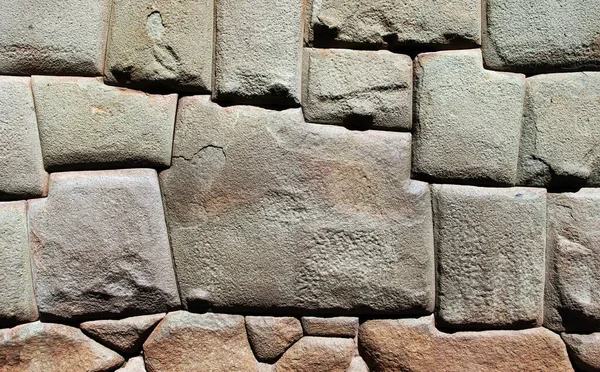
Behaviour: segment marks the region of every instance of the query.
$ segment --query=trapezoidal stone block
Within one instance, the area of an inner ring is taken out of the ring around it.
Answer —
[[[292,317],[245,316],[245,321],[248,338],[255,356],[259,362],[271,362],[275,361],[291,346],[303,336],[303,329],[299,319]]]
[[[156,171],[149,169],[131,169],[125,170],[52,173],[48,198],[30,201],[29,223],[33,248],[33,267],[39,311],[42,319],[81,320],[116,317],[166,312],[180,305],[158,181]]]
[[[546,217],[546,191],[542,189],[516,188],[486,188],[451,185],[433,185],[434,227],[437,269],[437,319],[442,325],[455,330],[515,328],[538,326],[542,323],[545,271]]]
[[[274,111],[253,107],[220,107],[205,96],[193,96],[180,99],[174,146],[173,167],[160,173],[170,234],[182,297],[189,308],[244,309],[249,311],[282,309],[307,313],[327,313],[333,311],[367,314],[378,313],[426,313],[433,310],[434,296],[433,240],[429,186],[425,183],[409,180],[410,164],[410,133],[370,131],[364,132],[350,131],[342,127],[304,123],[300,109]]]
[[[459,50],[420,54],[415,60],[415,121],[413,149],[413,172],[416,177],[436,181],[490,185],[514,185],[516,181],[526,76],[484,70],[480,50]]]

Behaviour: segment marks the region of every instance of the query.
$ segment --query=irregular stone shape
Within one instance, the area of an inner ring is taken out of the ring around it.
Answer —
[[[18,326],[14,328],[0,330],[0,371],[7,372],[41,371],[48,372],[81,371],[92,371],[105,372],[112,371],[123,363],[124,359],[119,355],[85,336],[79,329],[63,325],[35,322]]]
[[[96,167],[115,166],[119,167],[146,166],[169,167],[170,161],[173,131],[177,101],[177,95],[151,95],[146,93],[104,85],[101,78],[34,76],[32,82],[45,167],[51,171]]]
[[[262,0],[215,0],[216,11],[215,50],[213,92],[213,99],[238,103],[299,106],[300,102],[303,28],[303,2],[296,0],[281,0],[274,2],[266,2]]]
[[[259,363],[258,366],[258,372],[274,372],[274,365],[270,364],[263,363]]]
[[[194,314],[183,311],[178,311],[168,314],[155,329],[149,338],[144,344],[144,353],[147,370],[151,372],[224,371],[250,371],[255,372],[259,369],[247,339],[243,316],[207,313],[203,314]]]
[[[39,310],[41,314],[49,319],[78,320],[165,312],[180,305],[156,172],[149,169],[131,169],[126,170],[53,173],[50,177],[50,189],[48,198],[30,202],[29,223],[33,247],[33,268]]]
[[[373,371],[384,372],[410,371],[415,372],[442,371],[446,372],[485,371],[519,372],[524,371],[573,371],[564,345],[559,336],[544,328],[537,328],[518,331],[497,331],[461,332],[450,334],[440,332],[435,329],[433,315],[419,319],[369,320],[362,324],[359,330],[359,339],[362,356]]]
[[[34,292],[30,263],[30,253],[26,212],[27,204],[24,200],[19,202],[0,203],[0,328],[11,326],[19,323],[35,321],[38,315]]]
[[[103,70],[105,48],[111,2],[110,0],[61,1],[52,0],[37,0],[33,1],[7,1],[2,4],[2,22],[0,22],[0,74],[25,75],[39,74],[54,75],[81,75],[88,76],[101,75]]]
[[[368,366],[365,362],[360,356],[357,356],[353,358],[349,368],[346,372],[370,372]]]
[[[43,166],[41,149],[30,81],[30,77],[22,77],[0,76],[0,199],[21,199],[44,196],[47,176]]]
[[[275,365],[275,372],[295,371],[302,372],[346,372],[350,366],[354,353],[354,344],[353,339],[316,337],[308,336],[302,338],[289,349],[284,354]]]
[[[574,334],[567,334],[563,333],[561,336],[567,347],[567,349],[576,367],[585,372],[596,372],[600,371],[600,333],[595,333],[582,335]]]
[[[303,336],[303,331],[301,323],[298,319],[291,317],[273,317],[247,316],[245,320],[249,340],[257,360],[261,361],[274,361],[281,355],[295,342]]]
[[[211,89],[213,42],[213,22],[214,6],[212,0],[116,0],[113,4],[107,52],[105,78],[108,83],[180,91],[206,91]]]
[[[481,184],[514,185],[516,181],[517,165],[525,89],[525,76],[483,70],[481,53],[478,49],[419,54],[415,63],[415,113],[413,173],[425,179],[474,183]]]
[[[154,327],[166,314],[156,314],[126,318],[118,320],[99,320],[82,323],[80,327],[85,333],[97,341],[122,354],[131,354],[138,353],[142,350],[142,345],[152,331]]]
[[[483,49],[486,65],[492,69],[537,73],[550,70],[600,68],[600,9],[596,0],[570,0],[566,2],[551,0],[530,1],[514,0],[486,0],[487,6],[486,14],[487,26],[483,36]]]
[[[317,336],[342,337],[347,337],[354,338],[357,334],[359,322],[359,318],[349,317],[334,317],[330,318],[308,317],[302,317],[301,321],[303,330],[306,335]]]
[[[542,325],[545,272],[546,214],[546,191],[542,189],[518,188],[486,188],[452,185],[433,185],[434,228],[438,271],[437,302],[437,321],[444,325],[456,329],[516,328]]]
[[[561,188],[583,186],[600,186],[600,149],[597,145],[597,139],[600,135],[600,72],[588,72],[586,73],[573,73],[538,75],[527,79],[527,94],[519,168],[519,184],[553,188],[557,187]]]
[[[410,158],[410,134],[374,131],[356,132],[341,127],[304,123],[300,109],[272,111],[254,107],[219,107],[203,95],[180,99],[174,146],[173,166],[160,174],[180,289],[186,305],[193,308],[264,310],[277,308],[309,314],[344,310],[348,313],[426,313],[433,310],[434,292],[433,240],[429,188],[427,184],[409,180]]]
[[[146,372],[143,356],[137,356],[139,357],[134,357],[129,359],[125,365],[117,370],[115,371],[118,372]]]
[[[366,51],[305,48],[304,55],[303,108],[306,121],[321,123],[363,127],[369,127],[410,130],[412,123],[412,61],[409,56],[396,54],[386,51]]]

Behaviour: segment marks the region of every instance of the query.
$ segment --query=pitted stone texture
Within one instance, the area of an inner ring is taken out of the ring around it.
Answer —
[[[465,182],[479,184],[515,185],[516,180],[525,87],[525,76],[483,70],[481,53],[478,49],[420,54],[415,61],[415,125],[413,174],[429,180]]]
[[[213,99],[220,101],[254,104],[299,106],[300,102],[302,58],[302,40],[303,2],[298,0],[265,1],[261,0],[215,0],[216,13],[215,50],[213,93]]]
[[[358,331],[359,319],[354,317],[334,317],[330,318],[310,317],[302,317],[302,327],[306,335],[317,336],[340,337],[348,337],[352,338],[356,337],[357,331]]]
[[[44,196],[47,176],[44,169],[34,106],[29,77],[22,77],[0,76],[0,199],[21,199]]]
[[[600,8],[596,0],[571,0],[567,1],[547,0],[530,1],[514,0],[484,0],[487,4],[487,29],[483,36],[483,51],[486,63],[489,68],[497,70],[518,71],[536,73],[553,70],[583,70],[591,68],[600,68]]]
[[[527,79],[527,93],[519,169],[519,184],[544,187],[600,186],[600,148],[597,143],[600,132],[600,72],[588,72],[586,73],[573,73],[538,75]]]
[[[567,334],[563,333],[562,338],[566,345],[574,365],[584,372],[596,372],[600,371],[600,333],[584,334],[580,335],[576,334]]]
[[[19,372],[32,371],[54,372],[77,371],[90,371],[105,372],[112,371],[120,366],[124,361],[121,356],[85,336],[79,329],[63,325],[35,322],[8,329],[0,330],[0,371],[5,372]]]
[[[104,85],[101,78],[89,78],[36,76],[32,80],[45,167],[51,171],[94,167],[115,166],[120,167],[144,166],[169,167],[170,161],[173,131],[177,101],[177,94],[153,95],[142,92]]]
[[[433,238],[429,189],[428,184],[409,181],[410,157],[410,134],[378,131],[356,132],[342,127],[303,123],[301,109],[272,111],[254,107],[222,107],[210,102],[208,97],[196,96],[181,98],[176,127],[173,167],[160,173],[170,234],[181,292],[186,306],[253,310],[278,308],[312,313],[344,310],[349,313],[425,313],[433,310],[434,298]]]
[[[285,353],[277,362],[274,369],[275,372],[285,372],[289,371],[308,372],[347,372],[353,358],[354,352],[354,344],[353,339],[317,337],[308,336],[302,338],[289,349]]]
[[[247,316],[245,319],[248,338],[257,360],[269,362],[275,360],[285,352],[289,347],[303,336],[303,331],[301,323],[298,319],[291,317],[275,317]]]
[[[117,370],[115,371],[118,372],[146,372],[143,356],[137,356],[139,357],[130,358],[125,365]]]
[[[256,372],[258,368],[258,364],[254,357],[246,336],[243,316],[207,313],[203,314],[194,314],[183,311],[179,311],[168,314],[156,328],[144,345],[144,355],[147,369],[151,372],[174,372],[223,371]]]
[[[546,191],[542,189],[518,188],[486,188],[451,185],[433,185],[434,227],[438,273],[438,300],[437,319],[441,324],[454,329],[471,329],[516,328],[540,325],[542,321],[545,273],[546,212]]]
[[[106,71],[106,81],[112,84],[125,84],[129,86],[180,91],[207,91],[211,89],[213,42],[213,20],[214,6],[212,0],[115,0],[112,8],[111,25],[107,50]]]
[[[33,267],[39,311],[41,315],[49,319],[75,320],[165,312],[180,305],[156,172],[148,169],[53,173],[50,178],[49,198],[30,202],[29,218],[33,249]]]
[[[412,123],[412,60],[408,56],[396,54],[386,51],[366,51],[304,48],[303,108],[306,120],[310,122],[362,127],[369,127],[410,130]]]
[[[26,1],[3,1],[2,6],[2,22],[0,22],[0,74],[23,75],[41,74],[50,75],[79,75],[90,76],[101,75],[103,70],[105,48],[111,0],[91,0],[69,1],[43,0]]]
[[[26,212],[27,204],[25,201],[0,203],[0,329],[20,323],[33,321],[37,319],[38,315],[34,292],[30,263],[30,253]]]
[[[435,329],[433,316],[416,319],[384,320],[369,320],[362,324],[359,331],[359,339],[361,352],[371,370],[381,372],[393,372],[404,371],[419,372],[442,371],[446,372],[485,371],[519,372],[524,371],[573,371],[564,345],[559,336],[544,328],[539,328],[517,331],[498,331],[460,332],[452,334],[442,333]]]

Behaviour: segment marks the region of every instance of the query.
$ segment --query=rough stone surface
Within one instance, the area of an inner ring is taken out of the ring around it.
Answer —
[[[551,70],[567,70],[600,68],[600,8],[596,0],[571,0],[567,1],[547,0],[530,1],[514,0],[486,0],[487,6],[487,29],[483,36],[483,48],[486,65],[492,69],[529,72],[533,73]]]
[[[23,201],[18,202],[0,203],[0,328],[11,326],[18,323],[28,322],[36,320],[38,315],[34,292],[30,263],[30,254],[26,213],[27,203]]]
[[[355,356],[353,359],[347,372],[370,372],[369,368],[365,361],[359,356]]]
[[[70,320],[146,314],[164,312],[180,305],[156,172],[148,169],[53,173],[50,178],[49,197],[30,202],[29,223],[33,248],[33,267],[39,311],[42,316]]]
[[[177,101],[177,95],[152,95],[136,91],[104,85],[101,78],[34,76],[32,82],[45,167],[51,171],[72,169],[82,167],[127,166],[151,166],[162,167],[169,166]]]
[[[434,279],[431,210],[428,184],[409,181],[410,134],[378,131],[356,132],[341,127],[304,123],[300,109],[277,111],[241,106],[224,108],[210,102],[208,97],[197,96],[181,98],[175,137],[173,167],[160,173],[170,234],[182,297],[187,306],[253,310],[278,308],[307,313],[338,311],[354,313],[423,313],[432,311],[434,300]]]
[[[99,372],[112,371],[124,362],[123,358],[118,354],[108,349],[85,336],[79,329],[63,325],[35,322],[8,329],[0,330],[0,371],[5,372],[23,372],[27,371],[36,372],[95,371]]]
[[[30,77],[22,77],[0,76],[0,199],[20,199],[43,196],[45,190],[47,175],[44,169],[31,87]]]
[[[144,352],[146,367],[149,372],[225,371],[254,372],[258,371],[258,364],[253,355],[247,339],[243,316],[210,313],[202,314],[194,314],[183,311],[169,313],[155,329],[144,345]]]
[[[301,323],[297,318],[291,317],[274,317],[252,316],[247,316],[245,320],[248,338],[256,357],[260,362],[264,361],[268,362],[276,360],[280,356],[295,342],[303,336],[303,331]]]
[[[413,86],[412,61],[409,56],[396,54],[386,51],[366,51],[304,48],[303,108],[306,120],[311,122],[361,127],[369,127],[410,130],[412,123],[412,94]]]
[[[582,335],[574,334],[567,334],[563,333],[562,338],[566,345],[574,365],[584,372],[596,372],[600,371],[600,333],[595,333]]]
[[[438,274],[437,294],[438,298],[437,320],[443,325],[457,329],[509,328],[542,325],[545,272],[546,212],[546,193],[545,189],[519,188],[485,188],[451,185],[433,185],[434,228]]]
[[[118,372],[146,372],[143,356],[137,356],[139,357],[134,357],[129,359],[125,365],[117,370],[115,371]]]
[[[213,42],[213,22],[214,6],[212,0],[115,0],[112,8],[111,25],[107,50],[106,79],[109,83],[179,91],[206,91],[211,89]]]
[[[219,101],[242,103],[296,106],[300,104],[303,27],[303,2],[296,0],[280,0],[275,2],[259,0],[215,0],[216,12],[215,48],[213,98]]]
[[[166,314],[156,314],[126,318],[118,320],[100,320],[85,322],[80,325],[80,328],[89,336],[101,343],[122,354],[131,354],[138,353],[142,350],[142,345],[152,331],[154,327]]]
[[[354,317],[334,317],[330,318],[310,317],[302,317],[301,321],[303,330],[306,335],[317,336],[342,337],[348,337],[352,338],[356,337],[359,323],[359,319]]]
[[[60,75],[79,75],[90,76],[102,74],[111,0],[58,1],[54,0],[29,0],[27,1],[3,1],[2,6],[2,22],[0,22],[0,74],[28,75],[35,74]]]
[[[600,135],[600,72],[589,72],[585,73],[570,73],[539,75],[527,79],[527,93],[519,169],[519,183],[525,185],[548,187],[600,186],[600,150],[597,139]]]
[[[485,371],[519,372],[524,371],[559,371],[564,372],[573,371],[564,345],[559,336],[544,328],[539,328],[517,331],[497,331],[461,332],[452,334],[442,333],[435,329],[433,315],[418,319],[382,320],[371,320],[362,324],[359,331],[359,338],[362,354],[372,371],[391,372],[406,371],[419,372],[442,371],[446,372]]]
[[[486,184],[514,185],[516,181],[517,165],[525,89],[525,76],[484,70],[479,49],[420,54],[415,61],[415,122],[413,162],[413,174],[424,179]]]
[[[347,372],[353,358],[354,352],[354,344],[353,339],[316,337],[306,336],[301,339],[285,352],[275,365],[275,372],[297,371],[298,372]]]

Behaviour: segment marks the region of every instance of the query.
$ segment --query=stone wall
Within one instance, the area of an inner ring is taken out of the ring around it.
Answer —
[[[600,36],[600,3],[596,0],[72,0],[3,0],[0,27],[0,328],[0,372],[152,371],[358,372],[379,371],[600,371],[600,86]]]

